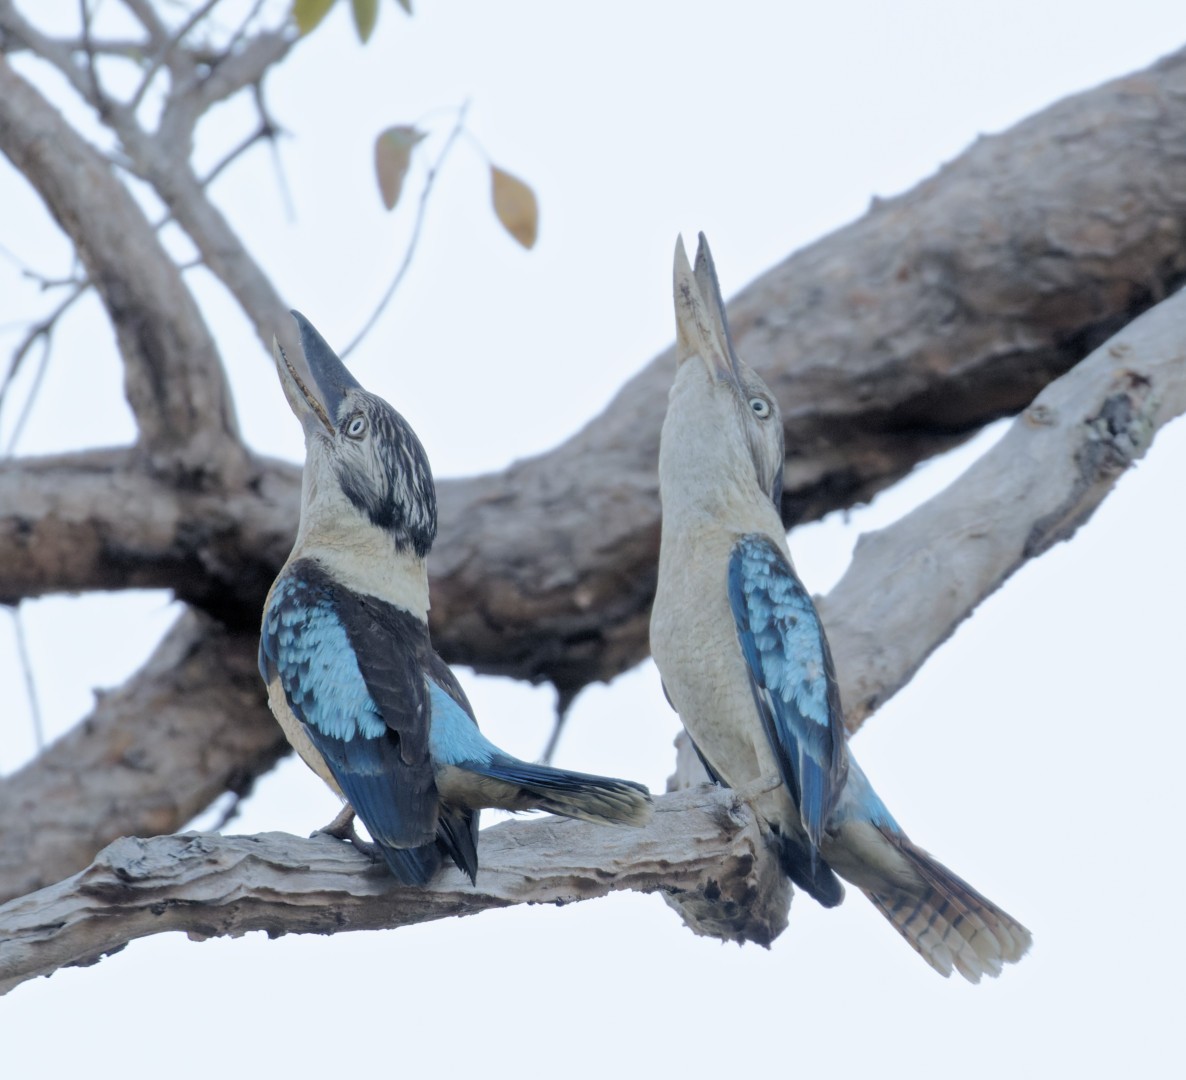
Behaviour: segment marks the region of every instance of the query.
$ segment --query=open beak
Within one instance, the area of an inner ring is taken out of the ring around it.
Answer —
[[[290,406],[308,434],[320,424],[331,435],[337,430],[335,420],[348,391],[362,388],[314,327],[301,313],[293,310],[292,315],[298,326],[305,371],[298,370],[299,358],[290,358],[274,338],[273,353],[281,383]]]
[[[738,361],[732,345],[723,302],[710,250],[705,235],[700,233],[694,272],[688,260],[681,236],[677,239],[674,268],[674,290],[677,327],[677,365],[694,355],[699,356],[713,379],[740,387]]]

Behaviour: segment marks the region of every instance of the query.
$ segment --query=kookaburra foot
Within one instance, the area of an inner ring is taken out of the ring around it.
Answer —
[[[311,836],[328,835],[342,841],[347,841],[373,862],[380,860],[382,853],[377,844],[362,839],[358,834],[355,827],[356,813],[348,803],[330,823],[314,832]]]
[[[328,835],[341,840],[349,840],[355,843],[358,839],[354,828],[355,810],[347,803],[329,824],[316,830],[311,836]]]

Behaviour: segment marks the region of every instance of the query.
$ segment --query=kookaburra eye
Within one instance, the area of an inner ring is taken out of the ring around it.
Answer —
[[[749,403],[754,414],[760,419],[766,419],[771,413],[771,406],[763,397],[752,397]]]
[[[360,414],[353,417],[346,426],[346,433],[349,437],[357,439],[362,437],[366,433],[367,425],[366,420],[364,416]]]

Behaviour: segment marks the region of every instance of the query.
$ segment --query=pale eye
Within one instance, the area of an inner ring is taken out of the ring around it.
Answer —
[[[765,419],[771,415],[771,404],[764,398],[756,396],[750,399],[749,404],[755,416],[761,419]]]
[[[366,433],[367,427],[366,418],[360,414],[353,417],[346,426],[346,435],[355,439],[359,439]]]

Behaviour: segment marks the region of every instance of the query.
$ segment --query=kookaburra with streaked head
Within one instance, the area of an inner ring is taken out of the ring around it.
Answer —
[[[392,873],[404,884],[425,884],[447,854],[472,880],[477,876],[478,808],[537,809],[601,823],[642,825],[650,818],[650,794],[640,784],[528,764],[498,749],[481,734],[461,686],[431,646],[428,627],[429,593],[426,559],[437,532],[435,486],[424,448],[407,422],[387,402],[363,389],[308,321],[294,311],[300,332],[304,371],[277,346],[274,355],[286,397],[305,430],[306,452],[299,527],[293,550],[270,591],[263,615],[259,662],[273,711],[298,754],[349,806],[326,831],[353,839],[353,811],[361,818]]]
[[[1023,926],[911,842],[878,797],[848,749],[839,691],[827,639],[812,600],[794,572],[779,511],[784,451],[780,408],[763,380],[735,354],[708,245],[702,234],[694,271],[680,241],[676,247],[674,282],[677,334],[677,367],[660,443],[661,547],[657,592],[651,620],[651,647],[667,693],[711,777],[734,788],[758,787],[752,802],[789,878],[825,906],[836,906],[845,895],[838,876],[859,887],[925,960],[944,976],[954,969],[973,982],[1021,958],[1032,940]]]

